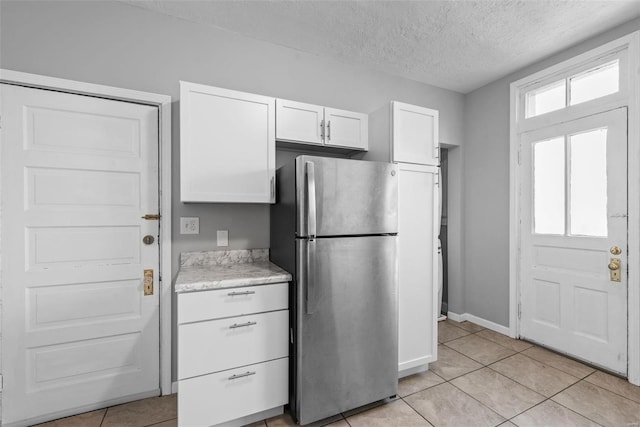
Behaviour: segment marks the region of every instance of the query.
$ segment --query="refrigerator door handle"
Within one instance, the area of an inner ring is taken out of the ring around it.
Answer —
[[[316,189],[314,165],[313,161],[306,161],[305,164],[306,168],[307,186],[307,220],[308,236],[310,240],[315,240],[316,236]]]
[[[316,189],[314,163],[311,161],[305,161],[307,184],[307,216],[308,240],[306,258],[307,256],[306,299],[306,314],[312,314],[315,310],[314,304],[315,298],[315,281],[316,269],[315,270],[316,259]]]
[[[306,305],[306,314],[313,314],[315,311],[315,302],[316,298],[315,296],[316,288],[315,284],[316,268],[316,240],[309,239],[307,246],[307,267],[306,272],[307,272],[305,293]]]

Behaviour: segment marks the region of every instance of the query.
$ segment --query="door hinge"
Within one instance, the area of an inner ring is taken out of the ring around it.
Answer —
[[[518,319],[521,319],[521,304],[519,301],[517,308],[517,313]]]
[[[517,159],[518,165],[521,165],[521,149],[520,147],[518,148]]]

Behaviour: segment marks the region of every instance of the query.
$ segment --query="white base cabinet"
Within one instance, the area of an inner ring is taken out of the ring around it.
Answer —
[[[178,424],[182,427],[224,425],[243,425],[253,415],[273,411],[280,412],[288,400],[289,332],[288,283],[178,293]]]
[[[200,376],[180,381],[178,397],[179,417],[179,426],[186,427],[213,426],[276,407],[281,406],[288,401],[288,357],[207,375]]]

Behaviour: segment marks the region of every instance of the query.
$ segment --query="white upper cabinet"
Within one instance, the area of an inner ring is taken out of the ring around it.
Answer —
[[[276,138],[280,141],[309,144],[328,147],[344,148],[363,151],[368,150],[368,115],[366,114],[330,108],[281,99],[276,99]]]
[[[180,81],[181,94],[180,142],[181,146],[180,159],[181,202],[273,203],[275,199],[275,99],[263,96]]]
[[[326,146],[344,147],[357,149],[365,151],[368,150],[368,115],[359,113],[329,108],[325,108],[325,120],[326,124],[325,141]]]
[[[295,142],[322,145],[324,141],[324,107],[287,100],[276,99],[276,138],[281,141]]]
[[[392,134],[391,161],[395,162],[428,165],[439,165],[438,120],[438,111],[394,101],[392,105]]]

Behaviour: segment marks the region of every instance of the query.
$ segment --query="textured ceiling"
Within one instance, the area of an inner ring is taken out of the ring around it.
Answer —
[[[187,20],[213,26],[254,38],[314,54],[362,65],[391,74],[466,93],[597,34],[640,16],[640,1],[557,0],[549,1],[539,0],[517,1],[510,0],[446,1],[318,1],[124,0],[130,4]]]

